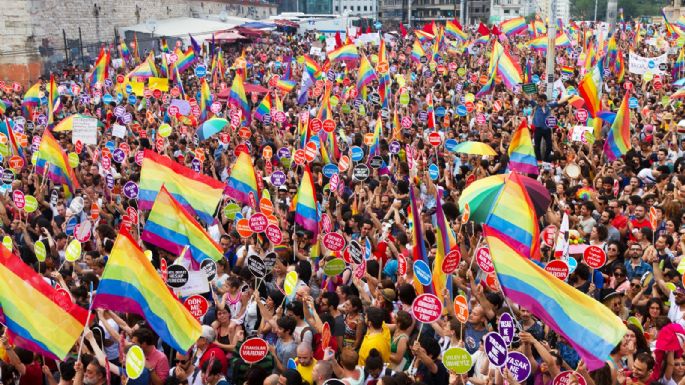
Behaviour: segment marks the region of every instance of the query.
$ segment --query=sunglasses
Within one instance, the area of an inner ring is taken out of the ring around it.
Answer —
[[[621,272],[615,272],[614,275],[616,277],[625,277],[626,275]]]

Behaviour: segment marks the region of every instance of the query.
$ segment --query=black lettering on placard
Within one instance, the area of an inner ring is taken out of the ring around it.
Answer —
[[[257,278],[264,278],[267,273],[267,269],[265,264],[263,260],[257,255],[253,254],[248,256],[247,262],[248,270]]]
[[[348,246],[348,252],[351,260],[356,264],[361,264],[362,262],[362,258],[363,252],[362,247],[356,240],[352,240]]]
[[[353,176],[356,180],[360,181],[364,181],[369,178],[370,172],[370,171],[369,167],[364,164],[360,163],[355,166],[353,170]]]
[[[204,259],[206,260],[203,260],[200,266],[202,270],[203,270],[207,277],[208,281],[212,281],[216,278],[217,268],[216,264],[213,260],[209,259]]]
[[[167,285],[174,288],[179,288],[184,286],[188,282],[189,278],[189,272],[184,266],[180,265],[173,265],[168,267],[167,278]]]

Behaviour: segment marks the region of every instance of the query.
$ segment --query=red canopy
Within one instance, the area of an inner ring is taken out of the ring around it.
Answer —
[[[246,27],[239,26],[234,28],[235,31],[244,36],[248,38],[259,37],[261,37],[264,33],[264,31],[258,29]]]
[[[299,26],[300,25],[296,23],[288,20],[282,19],[277,19],[279,20],[274,20],[274,23],[279,26],[287,27],[298,28]]]
[[[224,30],[226,31],[221,31],[214,34],[214,38],[216,41],[227,42],[234,42],[238,40],[245,40],[249,38],[247,38],[236,31],[234,30]]]

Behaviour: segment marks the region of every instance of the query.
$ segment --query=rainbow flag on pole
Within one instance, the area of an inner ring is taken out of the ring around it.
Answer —
[[[256,175],[250,155],[243,151],[239,155],[234,165],[232,166],[226,188],[226,194],[237,201],[255,207],[260,198]]]
[[[40,83],[36,83],[28,89],[23,98],[22,103],[22,110],[24,114],[27,118],[31,118],[31,114],[33,110],[41,104],[39,93],[41,84]]]
[[[346,44],[328,53],[328,59],[332,62],[340,60],[359,60],[359,54],[355,45],[353,44]]]
[[[376,74],[368,59],[362,54],[358,71],[357,82],[357,89],[360,90],[365,86],[371,83],[372,81],[377,79]]]
[[[602,81],[602,73],[601,64],[596,66],[588,73],[584,77],[579,84],[577,89],[581,97],[584,99],[586,107],[592,118],[594,118],[600,110],[601,89]]]
[[[59,103],[59,95],[53,74],[50,75],[50,80],[47,91],[48,91],[48,125],[54,124],[54,114],[58,107]]]
[[[237,108],[241,110],[243,122],[247,122],[248,125],[250,121],[250,108],[246,97],[243,80],[243,75],[237,71],[236,71],[230,91],[228,99],[229,105],[234,104]]]
[[[18,257],[14,255],[5,247],[0,247],[0,281],[4,284],[0,285],[0,322],[7,326],[11,339],[15,345],[55,359],[65,359],[83,331],[86,323],[87,311],[59,293],[38,274]]]
[[[525,174],[538,174],[537,162],[531,138],[526,119],[524,119],[513,134],[508,151],[509,159],[509,169],[512,171],[516,171]]]
[[[630,93],[626,92],[607,137],[603,149],[609,161],[613,161],[626,153],[626,152],[632,148],[630,134],[630,116],[629,101]]]
[[[71,196],[80,186],[73,170],[69,164],[67,156],[49,130],[45,130],[39,147],[38,156],[36,164],[36,173],[42,175],[47,171],[47,177],[54,182],[64,186],[64,191],[66,196]]]
[[[163,185],[186,210],[197,215],[207,223],[213,222],[213,217],[225,188],[224,184],[208,176],[196,172],[166,157],[145,149],[140,178],[138,204],[140,209],[147,210],[151,209],[158,193]]]
[[[498,50],[502,52],[497,63],[497,72],[508,89],[513,90],[514,86],[523,83],[520,66],[517,60],[514,59],[507,50],[503,48],[499,42],[496,39],[494,44],[501,46]]]
[[[143,316],[160,338],[174,349],[184,354],[189,350],[201,335],[201,325],[169,290],[154,267],[134,240],[126,230],[122,228],[116,240],[99,283],[97,292],[93,300],[93,307],[107,309],[114,311],[137,314]]]
[[[450,36],[457,39],[461,39],[462,41],[466,41],[468,37],[468,36],[457,23],[449,20],[446,22],[445,29],[445,33]]]
[[[265,116],[270,115],[272,106],[272,101],[271,94],[267,93],[255,110],[254,116],[258,120],[263,122]]]
[[[514,18],[503,21],[500,25],[500,28],[505,35],[510,36],[516,35],[527,30],[527,25],[523,16]]]
[[[91,87],[98,83],[104,86],[104,82],[108,75],[108,68],[110,60],[110,55],[108,51],[103,47],[100,52],[98,57],[95,63],[93,71],[91,74],[90,83]]]
[[[430,266],[427,255],[424,239],[423,227],[420,214],[416,202],[414,190],[414,186],[410,184],[409,191],[410,203],[408,217],[410,224],[412,236],[411,242],[412,246],[412,261],[415,262],[421,260],[425,262]],[[429,293],[434,293],[432,283],[424,286],[415,278],[413,283],[418,294]]]
[[[156,198],[144,228],[141,239],[179,256],[187,245],[194,262],[200,263],[207,258],[219,262],[223,257],[223,252],[221,248],[202,227],[163,186]]]
[[[311,239],[315,241],[318,235],[318,215],[317,211],[315,185],[309,167],[307,166],[303,174],[295,199],[295,223],[311,233]]]
[[[442,207],[441,197],[444,190],[438,188],[436,194],[436,211],[433,217],[433,222],[436,238],[436,254],[433,265],[436,269],[440,269],[445,258],[452,249],[458,248],[456,237],[453,230],[447,226],[447,220]],[[453,298],[452,274],[435,274],[433,278],[433,283],[436,295],[442,299],[442,293],[444,288],[448,288],[450,298]]]
[[[415,40],[412,47],[411,56],[412,60],[419,62],[421,58],[421,57],[426,56],[425,50],[424,50],[422,46],[418,40]]]

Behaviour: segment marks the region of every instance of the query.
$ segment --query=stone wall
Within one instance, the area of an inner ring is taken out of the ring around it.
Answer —
[[[13,80],[25,84],[36,79],[46,64],[64,59],[64,32],[72,55],[79,50],[79,29],[80,27],[85,56],[96,56],[101,44],[113,42],[116,27],[142,23],[150,19],[160,20],[177,17],[191,17],[202,18],[212,15],[218,15],[225,11],[225,15],[255,19],[264,19],[276,14],[276,5],[254,1],[226,0],[201,1],[196,0],[12,0],[2,2],[2,12],[0,12],[0,30],[3,42],[0,52],[0,80]]]

